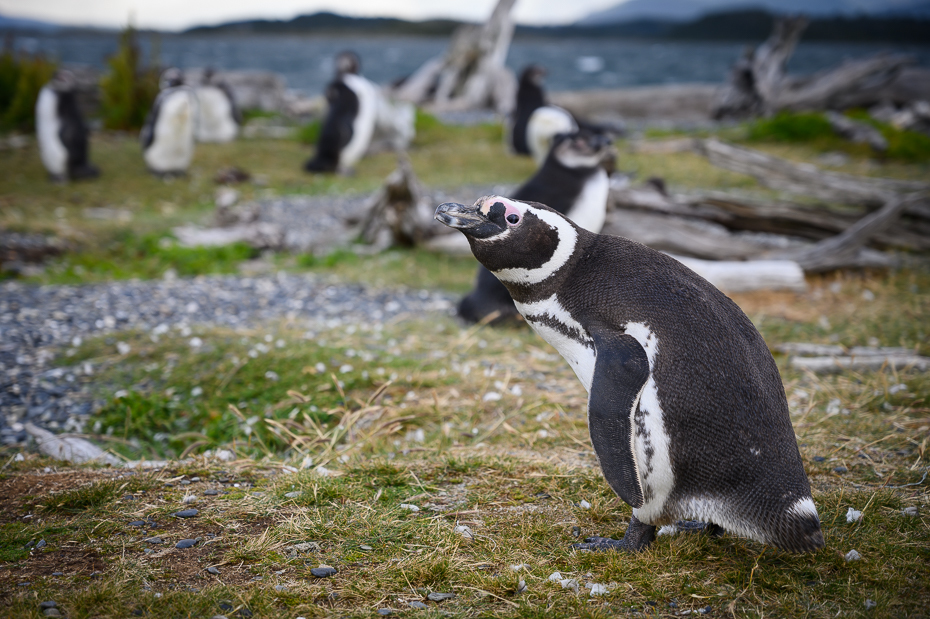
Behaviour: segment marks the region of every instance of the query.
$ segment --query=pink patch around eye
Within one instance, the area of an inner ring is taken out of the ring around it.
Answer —
[[[516,225],[522,217],[522,213],[516,207],[511,204],[507,202],[502,202],[505,206],[505,221],[507,221],[509,225]],[[509,216],[514,213],[518,218],[517,223],[511,223],[509,220]]]

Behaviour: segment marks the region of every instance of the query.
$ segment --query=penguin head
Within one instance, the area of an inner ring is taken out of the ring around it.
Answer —
[[[183,85],[184,81],[183,74],[179,68],[171,67],[162,72],[159,83],[160,89],[163,90]]]
[[[521,74],[519,81],[521,85],[527,85],[531,84],[537,87],[542,87],[543,81],[547,73],[546,69],[540,65],[532,64],[524,68]]]
[[[617,156],[613,143],[612,136],[607,133],[584,128],[572,133],[555,135],[548,157],[553,158],[564,167],[573,169],[586,168],[595,168]]]
[[[73,91],[77,85],[76,77],[73,72],[65,69],[59,69],[54,74],[50,82],[50,87],[56,92],[64,93]]]
[[[555,274],[571,257],[578,241],[580,229],[563,215],[545,205],[533,202],[520,202],[499,196],[486,196],[478,200],[470,207],[455,203],[440,204],[435,213],[436,220],[465,234],[476,258],[505,284],[529,285],[543,281]]]
[[[336,56],[335,61],[335,71],[337,78],[347,74],[358,74],[360,71],[360,59],[358,55],[351,51],[343,51]]]

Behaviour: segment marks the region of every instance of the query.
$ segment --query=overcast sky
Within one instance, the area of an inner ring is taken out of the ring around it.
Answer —
[[[124,25],[132,14],[137,27],[175,30],[201,24],[214,24],[237,19],[266,18],[286,19],[301,14],[307,14],[325,10],[353,16],[394,16],[409,19],[423,19],[435,17],[449,17],[478,22],[488,17],[497,0],[221,0],[0,0],[0,14],[11,17],[26,17],[65,24],[116,27]],[[513,14],[519,23],[532,24],[563,23],[575,21],[591,12],[618,4],[621,0],[518,0]]]

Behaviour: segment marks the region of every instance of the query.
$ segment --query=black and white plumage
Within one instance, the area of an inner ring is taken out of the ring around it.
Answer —
[[[52,178],[58,181],[92,178],[99,175],[99,169],[89,162],[89,132],[78,105],[76,89],[76,81],[71,71],[61,70],[56,73],[52,80],[41,89],[36,103],[36,130],[41,159]]]
[[[609,177],[602,164],[614,154],[612,140],[606,135],[586,130],[581,130],[574,133],[558,135],[546,160],[533,177],[511,195],[513,200],[540,202],[548,205],[566,216],[579,226],[597,234],[604,226],[609,188]],[[479,322],[496,311],[495,324],[519,319],[519,314],[506,287],[483,266],[479,266],[475,288],[460,301],[457,310],[458,315],[468,322]]]
[[[368,150],[374,133],[378,102],[378,92],[376,86],[358,74],[360,63],[357,56],[350,52],[343,52],[336,57],[336,78],[327,86],[326,95],[328,111],[323,123],[317,143],[315,156],[305,163],[304,170],[311,172],[349,172]]]
[[[541,165],[545,160],[556,135],[570,133],[578,130],[578,123],[569,112],[559,107],[547,104],[542,86],[545,70],[537,65],[530,65],[522,72],[519,82],[516,102],[510,134],[511,147],[515,153],[531,156]]]
[[[213,70],[207,69],[205,73],[201,84],[193,88],[197,99],[197,116],[195,120],[195,137],[198,142],[211,143],[225,143],[233,141],[238,135],[242,120],[241,114],[236,104],[231,88],[225,82],[215,79]]]
[[[176,175],[186,173],[193,157],[197,106],[196,98],[192,89],[184,85],[181,72],[174,67],[163,72],[160,83],[161,89],[147,117],[140,136],[144,159],[149,170],[158,175]]]
[[[588,428],[602,470],[611,488],[634,509],[625,539],[590,538],[578,548],[639,550],[651,544],[657,527],[681,520],[698,520],[788,551],[809,552],[825,545],[819,521],[796,441],[779,372],[763,339],[739,307],[709,283],[672,258],[624,238],[592,234],[546,206],[493,196],[480,199],[472,207],[448,203],[439,206],[435,219],[466,234],[475,257],[505,284],[528,323],[566,359],[588,392]]]

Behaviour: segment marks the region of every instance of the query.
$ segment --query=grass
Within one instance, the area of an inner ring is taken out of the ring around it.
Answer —
[[[796,371],[778,357],[801,454],[823,525],[828,547],[814,555],[792,556],[735,536],[664,535],[642,555],[576,553],[569,545],[587,535],[622,536],[632,511],[612,494],[596,465],[587,434],[584,390],[563,360],[527,328],[468,328],[437,314],[380,325],[346,325],[309,334],[286,321],[236,331],[203,326],[161,334],[120,333],[132,352],[117,355],[115,337],[88,338],[56,359],[60,367],[91,361],[94,377],[80,377],[105,403],[84,429],[89,437],[127,458],[180,458],[152,472],[68,466],[28,452],[20,462],[9,448],[0,462],[0,593],[6,617],[41,617],[38,602],[52,599],[66,617],[372,617],[383,607],[405,615],[513,618],[707,615],[713,617],[925,617],[930,606],[930,481],[926,478],[930,424],[930,376],[916,371],[854,372],[823,376]],[[256,140],[198,149],[191,177],[167,184],[146,175],[131,138],[106,133],[94,146],[105,172],[121,162],[121,175],[107,174],[98,184],[48,186],[33,151],[0,152],[0,161],[15,173],[0,178],[0,225],[65,234],[82,247],[36,280],[74,283],[118,278],[233,271],[250,253],[180,250],[170,240],[170,226],[205,217],[211,209],[212,174],[223,165],[237,165],[265,178],[241,189],[247,198],[270,194],[371,191],[395,166],[389,155],[365,159],[352,179],[304,177],[298,165],[310,152],[295,141]],[[788,341],[906,347],[930,356],[930,272],[915,270],[812,277],[806,293],[771,292],[733,295],[771,345]],[[412,162],[425,183],[446,186],[520,182],[532,164],[504,156],[498,127],[446,127],[422,115]],[[269,259],[273,268],[317,271],[341,281],[465,292],[474,278],[474,261],[399,249],[370,257],[341,250],[325,257],[298,256]],[[753,179],[714,169],[697,156],[686,154],[620,156],[620,169],[665,176],[673,189],[709,187],[761,192]],[[920,179],[924,165],[854,159],[848,166],[881,175]],[[802,161],[817,156],[812,145],[764,143],[764,150]],[[112,220],[85,217],[86,207],[114,208]],[[309,571],[324,564],[339,570],[333,578],[315,578]],[[548,579],[555,572],[580,583],[577,592]],[[199,510],[185,521],[172,515],[186,506]],[[607,594],[592,597],[586,585],[605,584]],[[199,539],[191,550],[174,549],[176,541]],[[233,452],[232,462],[212,458],[219,448]],[[849,507],[864,513],[860,522],[846,522]],[[433,601],[429,593],[455,593],[452,599]],[[843,559],[854,548],[862,560]]]

